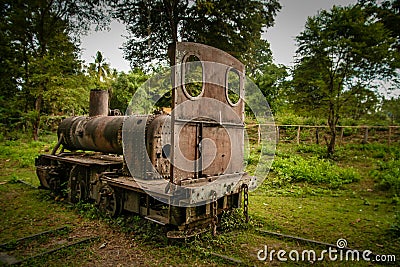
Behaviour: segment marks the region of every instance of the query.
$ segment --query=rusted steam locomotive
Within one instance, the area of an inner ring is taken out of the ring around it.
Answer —
[[[244,172],[244,65],[227,53],[209,46],[193,43],[175,43],[169,49],[169,57],[174,68],[171,72],[172,94],[172,114],[163,114],[114,116],[109,114],[107,91],[91,91],[89,116],[71,117],[61,121],[58,130],[58,143],[51,154],[41,155],[36,159],[37,173],[42,187],[55,191],[67,188],[69,201],[73,203],[80,201],[95,201],[102,211],[114,217],[123,211],[134,212],[149,220],[172,227],[168,237],[178,237],[182,232],[195,233],[197,229],[206,229],[208,225],[215,227],[222,211],[240,207],[243,200],[245,216],[247,213],[248,196],[247,192],[254,179]],[[193,56],[197,57],[201,65],[201,91],[196,95],[191,95],[185,85],[185,63]],[[239,96],[235,103],[229,98],[228,87],[231,73],[236,74]],[[56,153],[61,145],[61,151]]]

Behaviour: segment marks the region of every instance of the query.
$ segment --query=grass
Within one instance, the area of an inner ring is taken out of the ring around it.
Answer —
[[[99,240],[86,245],[72,247],[25,264],[31,266],[68,266],[117,264],[156,266],[182,265],[217,266],[230,266],[239,264],[217,257],[214,253],[222,254],[241,261],[243,266],[265,264],[257,259],[257,253],[267,245],[269,249],[302,250],[314,249],[319,251],[325,248],[315,245],[262,234],[255,229],[259,228],[334,244],[340,238],[346,238],[349,247],[362,250],[368,249],[377,254],[395,254],[399,260],[400,234],[399,196],[396,190],[399,177],[397,171],[400,154],[400,147],[393,145],[390,149],[386,145],[374,144],[358,145],[352,144],[338,147],[335,160],[324,159],[325,148],[317,145],[278,144],[272,170],[262,186],[250,194],[250,224],[245,224],[240,210],[223,215],[218,237],[214,237],[209,233],[179,242],[171,242],[166,240],[163,228],[132,215],[112,219],[103,217],[92,204],[81,203],[74,207],[59,201],[47,192],[37,190],[16,182],[21,179],[38,186],[33,160],[39,153],[49,153],[56,141],[54,136],[47,136],[37,142],[24,140],[4,141],[0,144],[0,208],[2,216],[0,223],[0,243],[66,225],[72,229],[71,236],[100,236]],[[340,262],[347,266],[367,266],[366,262]],[[339,263],[325,261],[322,265],[335,266]],[[288,265],[304,265],[309,263],[292,263]],[[255,161],[250,163],[249,168],[254,168]],[[274,265],[281,264],[275,259]],[[99,248],[105,243],[105,248]]]
[[[338,148],[335,161],[328,161],[324,158],[325,152],[323,147],[315,145],[303,145],[279,144],[272,170],[262,186],[252,193],[250,206],[254,217],[263,224],[265,229],[325,242],[334,243],[340,238],[346,238],[350,247],[363,250],[368,249],[378,254],[394,254],[399,257],[400,238],[399,231],[400,227],[398,214],[399,208],[398,197],[387,188],[382,190],[381,182],[386,180],[378,177],[390,177],[392,183],[385,185],[393,190],[397,187],[393,183],[399,182],[400,176],[396,174],[397,168],[386,168],[396,159],[400,156],[400,151],[398,147],[389,148],[385,145],[376,144],[358,145],[345,145]],[[332,182],[343,181],[338,187],[332,186]]]
[[[317,158],[319,157],[310,157],[306,159],[300,156],[294,155],[286,158],[277,157],[274,162],[272,168],[278,178],[273,185],[281,187],[281,186],[289,183],[304,182],[316,185],[325,184],[332,188],[339,188],[341,185],[351,183],[359,180],[360,176],[356,170],[352,168],[341,168],[334,163],[328,160]]]
[[[377,180],[378,184],[381,189],[390,191],[396,196],[400,196],[400,159],[392,159],[388,161],[378,161],[378,169],[372,171],[372,176]]]
[[[0,158],[1,160],[0,177],[13,181],[22,180],[35,186],[39,186],[39,182],[35,175],[31,175],[35,172],[35,159],[39,154],[50,153],[52,148],[54,147],[57,141],[57,138],[55,134],[50,134],[52,135],[41,136],[38,141],[30,141],[30,137],[26,137],[16,140],[2,140],[1,145]]]
[[[23,184],[15,183],[0,184],[0,195],[1,193],[0,203],[2,214],[2,218],[0,221],[0,243],[8,242],[34,234],[45,231],[65,226],[72,228],[79,224],[80,220],[76,214],[70,212],[68,207],[52,200],[47,192],[42,192],[34,189]],[[65,251],[61,251],[53,255],[49,255],[27,262],[23,263],[23,266],[39,266],[52,265],[56,262],[61,263],[57,266],[63,265],[62,262],[68,262],[67,258],[60,262],[60,253],[65,253]],[[36,239],[26,245],[22,254],[22,258],[27,257],[41,252],[37,249],[40,239]],[[70,256],[82,254],[83,256],[88,252],[75,250],[65,254]],[[27,251],[32,252],[32,254],[23,255]],[[6,252],[12,256],[12,252]]]

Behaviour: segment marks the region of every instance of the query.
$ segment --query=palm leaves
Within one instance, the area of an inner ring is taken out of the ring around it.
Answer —
[[[90,76],[94,77],[96,86],[97,86],[101,87],[101,84],[105,82],[112,75],[109,63],[108,64],[100,51],[97,51],[96,55],[94,58],[94,62],[89,64],[88,71]]]

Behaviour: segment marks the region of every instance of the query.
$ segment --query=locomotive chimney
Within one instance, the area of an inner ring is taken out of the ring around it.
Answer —
[[[109,100],[109,95],[107,90],[92,89],[90,93],[89,115],[90,117],[97,116],[107,116],[109,112],[108,102]]]

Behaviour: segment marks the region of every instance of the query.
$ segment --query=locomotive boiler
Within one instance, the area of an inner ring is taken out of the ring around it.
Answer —
[[[172,109],[171,114],[141,114],[111,115],[108,105],[108,91],[94,90],[90,94],[89,116],[70,117],[63,120],[58,127],[58,142],[51,154],[41,155],[36,160],[37,174],[42,187],[57,192],[67,189],[68,199],[72,204],[81,201],[95,201],[101,211],[112,216],[117,216],[122,212],[131,212],[136,213],[149,220],[170,227],[169,238],[192,234],[212,226],[214,230],[218,222],[218,217],[223,211],[240,207],[243,201],[244,216],[247,216],[248,188],[252,186],[255,178],[247,175],[244,170],[244,65],[230,55],[216,48],[196,43],[175,43],[169,47],[168,53],[173,67],[171,71]],[[190,70],[186,65],[194,57],[198,59],[197,64],[201,80],[198,93],[193,94],[185,82]],[[229,88],[233,83],[237,88],[237,98],[230,98]]]

